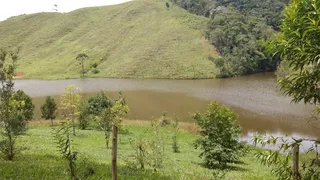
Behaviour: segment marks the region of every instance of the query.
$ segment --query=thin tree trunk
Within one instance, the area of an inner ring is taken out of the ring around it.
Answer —
[[[299,145],[297,144],[295,144],[293,148],[293,161],[292,172],[293,174],[292,173],[293,180],[300,180],[299,169]]]
[[[106,143],[106,147],[108,150],[109,146],[109,139],[107,130],[106,126],[106,122],[104,120],[104,130]]]
[[[76,136],[75,127],[75,118],[73,113],[72,115],[72,121],[73,131],[73,135]]]
[[[112,148],[112,180],[117,180],[117,141],[118,131],[118,127],[114,125],[113,127],[113,131]]]
[[[54,125],[53,120],[51,117],[51,126],[53,126]]]
[[[84,78],[84,64],[82,59],[82,75]]]

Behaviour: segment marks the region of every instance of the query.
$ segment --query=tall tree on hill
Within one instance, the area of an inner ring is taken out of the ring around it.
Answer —
[[[81,72],[83,78],[85,74],[84,65],[84,60],[88,59],[90,57],[84,53],[80,53],[82,54],[78,54],[76,58],[76,60],[78,60],[79,61],[81,66],[82,66],[82,71]]]

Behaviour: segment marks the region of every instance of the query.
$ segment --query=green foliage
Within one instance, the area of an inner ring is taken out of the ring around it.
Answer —
[[[17,60],[18,60],[18,54],[20,49],[18,47],[17,51],[11,51],[0,49],[0,81],[1,85],[0,90],[0,134],[1,132],[0,141],[0,151],[6,160],[12,160],[15,156],[21,149],[17,147],[16,142],[16,138],[24,133],[26,129],[26,122],[29,120],[25,116],[29,110],[24,108],[25,106],[25,101],[20,101],[16,98],[13,98],[14,92],[14,86],[13,77],[15,73]]]
[[[56,117],[56,114],[57,106],[55,101],[53,97],[47,96],[46,99],[45,103],[41,106],[42,119],[43,118],[47,120],[49,120],[50,119],[53,126],[53,119],[57,118]]]
[[[84,64],[84,60],[90,59],[89,58],[89,56],[83,53],[79,54],[78,54],[76,58],[77,61],[80,61],[80,66],[81,64],[82,68],[80,75],[81,73],[83,78],[84,77],[86,72],[85,73]]]
[[[208,19],[191,14],[176,6],[170,6],[170,10],[166,9],[165,1],[151,0],[137,0],[113,6],[83,8],[67,13],[56,13],[46,12],[29,15],[16,16],[0,22],[0,46],[14,46],[18,44],[23,44],[22,58],[17,71],[23,73],[26,78],[56,79],[79,78],[79,73],[81,66],[75,58],[80,53],[87,53],[91,59],[83,61],[87,77],[152,78],[166,78],[177,79],[194,78],[194,73],[190,67],[196,66],[196,78],[214,78],[216,71],[214,64],[206,59],[207,55],[207,50],[210,46],[201,35]],[[95,74],[89,69],[91,62],[99,60],[98,69],[101,73]]]
[[[98,63],[96,62],[94,62],[91,66],[91,68],[93,68],[92,72],[95,74],[98,74],[100,71],[96,68],[98,67]]]
[[[19,90],[18,91],[14,93],[11,99],[12,100],[23,102],[24,102],[24,105],[22,107],[18,108],[18,111],[21,111],[22,114],[26,119],[28,121],[32,120],[34,113],[35,106],[32,102],[32,98],[28,95],[23,92],[25,91]]]
[[[122,95],[122,93],[120,90],[118,98],[114,103],[110,110],[111,120],[112,118],[112,124],[115,126],[120,126],[123,118],[124,117],[128,114],[130,110],[125,99]]]
[[[81,130],[85,130],[89,125],[89,121],[90,117],[89,117],[90,115],[88,107],[88,102],[86,100],[82,100],[79,105],[78,110],[79,108],[79,117],[78,115],[79,123],[79,127]]]
[[[77,178],[76,169],[76,164],[77,156],[78,152],[73,150],[72,144],[72,140],[70,137],[70,130],[71,126],[68,124],[63,124],[63,125],[55,129],[55,131],[54,136],[57,143],[59,152],[61,153],[63,158],[67,160],[68,164],[69,171],[70,177],[71,180],[75,180],[79,178]]]
[[[72,122],[73,129],[73,133],[75,136],[75,119],[79,114],[79,105],[81,101],[81,97],[82,98],[80,94],[82,90],[80,88],[73,85],[68,85],[64,90],[63,94],[62,94],[60,99],[61,99],[60,105],[62,109],[64,114],[67,119],[68,120]]]
[[[205,39],[215,46],[222,57],[217,59],[215,62],[216,66],[220,69],[220,73],[215,77],[222,78],[243,75],[266,71],[275,70],[280,58],[270,56],[266,51],[264,47],[265,42],[277,28],[281,21],[281,12],[289,1],[285,0],[270,0],[266,1],[252,0],[230,1],[231,0],[219,0],[215,1],[211,0],[172,0],[173,2],[186,9],[190,12],[199,15],[212,18],[207,25],[207,29],[205,32]]]
[[[273,151],[274,150],[262,151],[256,153],[255,156],[262,164],[269,167],[271,166],[272,168],[271,172],[276,176],[278,180],[290,180],[292,177],[291,167],[289,159],[291,151],[292,148],[294,144],[290,144],[287,140],[278,138],[271,136],[268,137],[266,134],[255,134],[252,139],[254,145],[262,145],[260,146],[264,147],[267,145],[271,145],[275,146],[278,142],[283,142],[280,147],[279,150]]]
[[[294,102],[298,102],[302,101],[306,103],[316,104],[320,102],[319,83],[320,76],[319,52],[320,42],[319,44],[320,33],[319,26],[320,20],[318,13],[320,10],[320,2],[312,0],[293,0],[285,10],[283,23],[280,27],[281,32],[274,36],[274,38],[270,41],[268,46],[273,53],[281,56],[282,60],[288,61],[290,73],[284,77],[279,77],[278,83],[285,94],[292,97]]]
[[[90,96],[88,99],[88,109],[90,114],[99,115],[100,115],[102,111],[107,108],[110,108],[113,104],[112,100],[109,99],[103,91],[102,91],[97,94],[98,95]]]
[[[170,6],[168,2],[166,2],[166,7],[169,8],[170,8]]]
[[[212,103],[207,106],[207,112],[202,114],[200,113],[196,113],[192,114],[192,116],[201,129],[200,133],[201,137],[195,142],[195,147],[202,150],[200,157],[203,157],[207,167],[212,168],[216,167],[217,161],[222,168],[226,167],[226,164],[230,162],[234,162],[238,160],[239,156],[243,153],[245,145],[241,142],[239,140],[241,133],[241,128],[239,124],[237,124],[237,115],[232,111],[228,108],[215,102]]]
[[[270,146],[274,147],[278,147],[277,149],[265,151],[259,151],[255,153],[255,157],[265,166],[271,167],[271,172],[276,176],[278,180],[288,180],[292,179],[292,169],[291,165],[292,149],[296,146],[303,148],[303,141],[307,141],[309,143],[313,142],[314,144],[306,153],[307,157],[315,153],[315,158],[309,159],[311,158],[302,158],[300,153],[299,155],[299,159],[303,159],[299,161],[300,168],[299,175],[302,180],[308,180],[319,179],[320,175],[320,162],[318,152],[318,141],[316,140],[302,139],[298,139],[286,137],[275,137],[271,135],[263,134],[255,134],[252,139],[253,143],[257,146],[258,145],[262,147]]]
[[[175,116],[174,121],[172,124],[173,131],[172,138],[173,143],[172,144],[172,148],[174,153],[178,153],[180,152],[179,147],[177,136],[178,130],[179,132],[179,127],[178,127],[179,125],[178,118],[179,117]]]
[[[150,126],[147,130],[142,133],[135,139],[130,139],[130,143],[134,151],[131,155],[127,161],[127,163],[131,168],[140,169],[145,170],[143,169],[149,168],[157,172],[159,169],[163,168],[165,159],[165,143],[167,138],[165,134],[165,130],[160,121],[152,120]]]
[[[203,167],[201,163],[202,161],[198,156],[200,150],[193,150],[190,146],[194,140],[198,138],[198,135],[188,133],[183,131],[179,131],[178,136],[181,153],[173,153],[171,145],[170,136],[168,135],[169,127],[161,127],[163,134],[167,136],[165,143],[165,155],[163,168],[158,169],[156,173],[150,166],[146,165],[145,170],[140,170],[129,168],[126,162],[129,156],[135,153],[135,149],[131,147],[130,139],[137,139],[142,133],[145,141],[149,141],[149,136],[143,133],[149,129],[149,124],[143,124],[140,126],[139,120],[135,125],[126,126],[131,133],[128,135],[124,135],[118,151],[119,156],[118,163],[118,170],[119,179],[128,180],[138,180],[142,179],[155,180],[202,180],[215,180],[213,174],[215,171],[220,174],[221,170],[213,170]],[[51,132],[52,128],[48,126],[31,126],[28,129],[28,135],[17,139],[17,144],[24,143],[25,150],[12,162],[5,161],[0,158],[0,179],[13,179],[26,180],[35,179],[60,180],[69,178],[68,167],[66,160],[57,152],[57,147],[52,137],[48,132]],[[104,135],[101,131],[93,130],[78,131],[78,136],[69,136],[73,139],[74,150],[78,151],[77,169],[81,172],[84,172],[80,169],[88,169],[80,163],[85,158],[94,171],[94,175],[87,179],[111,179],[110,166],[110,150],[105,149]],[[228,170],[224,180],[274,180],[275,178],[270,172],[268,167],[261,165],[252,154],[257,150],[253,148],[246,156],[241,159],[244,163],[237,163],[232,165],[232,169]],[[79,179],[83,179],[82,174],[78,173]]]
[[[128,158],[126,163],[131,167],[131,168],[144,170],[147,165],[149,165],[148,158],[148,143],[145,139],[145,133],[140,134],[135,140],[131,139],[130,138],[130,143],[134,151],[134,153]]]
[[[109,148],[109,143],[112,130],[112,120],[111,107],[108,107],[106,108],[101,112],[100,117],[100,126],[103,131],[104,131],[106,143],[106,147]]]

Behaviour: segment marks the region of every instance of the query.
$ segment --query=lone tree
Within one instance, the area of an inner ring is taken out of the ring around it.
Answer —
[[[26,125],[27,119],[24,115],[23,109],[25,104],[24,101],[19,101],[12,98],[14,94],[14,86],[13,77],[15,73],[18,56],[19,49],[16,51],[9,51],[0,49],[0,84],[1,82],[0,91],[0,131],[1,135],[0,146],[0,151],[5,159],[9,160],[13,160],[15,156],[21,149],[16,147],[16,138],[25,132]]]
[[[76,58],[76,60],[78,60],[79,61],[81,66],[82,66],[82,71],[81,72],[83,78],[85,74],[84,65],[84,60],[88,59],[90,57],[84,53],[80,53],[82,54],[78,54]]]
[[[289,69],[289,73],[284,75],[278,79],[278,84],[285,94],[292,97],[294,102],[298,102],[302,101],[305,103],[316,104],[320,104],[320,63],[319,59],[320,49],[320,28],[319,30],[320,19],[319,15],[320,7],[319,1],[311,0],[293,0],[284,11],[284,19],[282,24],[280,27],[280,31],[269,43],[269,49],[275,54],[280,56],[282,60],[282,64],[287,64]]]
[[[68,120],[70,120],[70,116],[73,129],[73,135],[76,135],[75,130],[75,119],[76,117],[79,113],[79,105],[81,100],[81,96],[80,94],[82,90],[80,88],[73,85],[70,85],[65,88],[64,92],[61,96],[61,108],[64,112]]]
[[[55,113],[57,109],[57,106],[55,101],[53,97],[48,96],[47,98],[46,96],[46,100],[45,102],[41,107],[42,118],[46,119],[47,120],[51,119],[51,123],[52,127],[54,125],[53,120],[54,119],[56,118],[56,113]]]
[[[237,121],[237,115],[227,107],[220,105],[216,102],[210,103],[207,108],[207,112],[203,114],[199,113],[195,113],[192,115],[195,120],[197,124],[201,129],[200,133],[201,137],[196,141],[195,146],[196,148],[200,148],[202,151],[199,157],[203,157],[208,168],[213,168],[217,166],[217,165],[223,168],[230,162],[235,162],[239,157],[243,151],[244,147],[244,143],[239,141],[241,134],[241,128]]]

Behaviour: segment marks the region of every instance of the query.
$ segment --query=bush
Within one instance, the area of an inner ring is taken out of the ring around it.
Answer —
[[[53,125],[53,119],[57,118],[56,117],[55,110],[56,112],[57,106],[55,102],[54,98],[53,98],[49,96],[47,98],[46,96],[46,100],[45,102],[41,107],[42,118],[46,119],[47,120],[51,119],[51,125]]]
[[[79,105],[78,110],[79,108],[79,127],[81,130],[85,130],[88,127],[89,123],[90,114],[88,108],[88,102],[84,100],[82,100]]]
[[[93,69],[92,72],[94,74],[98,74],[100,71],[96,69]]]
[[[131,138],[130,143],[135,152],[129,157],[127,157],[126,161],[129,166],[135,169],[145,169],[147,168],[152,169],[155,171],[163,167],[165,158],[165,142],[167,139],[166,134],[168,133],[162,126],[160,121],[152,120],[151,125],[148,129],[148,130],[139,135],[136,139],[132,139]]]
[[[104,109],[112,107],[113,102],[107,97],[103,91],[101,91],[101,92],[94,96],[89,97],[88,102],[88,109],[90,114],[99,115]]]
[[[34,105],[32,102],[32,98],[28,95],[23,92],[25,91],[19,90],[17,92],[13,94],[12,99],[13,100],[17,101],[24,102],[24,105],[19,107],[18,110],[20,110],[27,121],[28,121],[32,120],[34,113],[35,106]]]
[[[234,162],[238,159],[240,155],[243,155],[245,144],[238,141],[241,134],[241,128],[239,124],[237,124],[237,114],[230,110],[230,109],[215,102],[212,103],[207,106],[207,112],[203,114],[195,113],[192,115],[198,125],[200,126],[201,130],[200,134],[201,136],[195,143],[195,147],[203,150],[200,155],[200,157],[203,157],[205,162],[206,166],[210,168],[216,167],[217,165],[223,168],[230,162]]]

